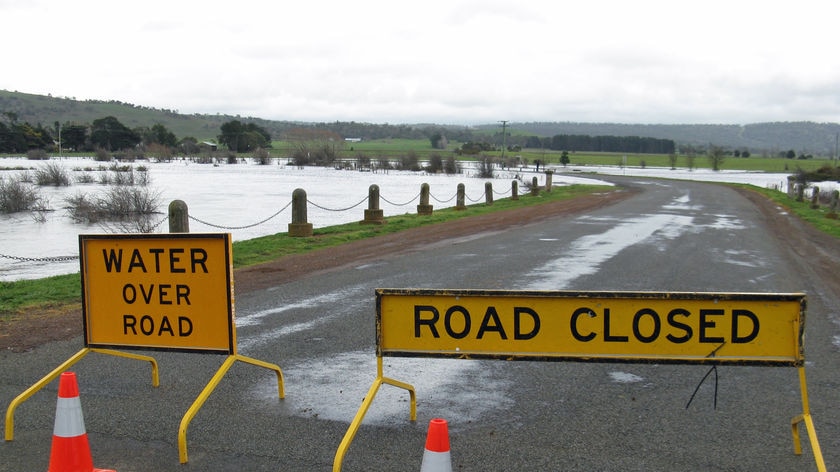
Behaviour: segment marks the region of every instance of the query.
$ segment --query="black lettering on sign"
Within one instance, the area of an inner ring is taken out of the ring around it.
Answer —
[[[629,336],[620,336],[612,335],[610,331],[611,325],[610,312],[610,308],[605,308],[603,317],[604,319],[604,341],[609,342],[629,342]]]
[[[685,309],[677,308],[670,310],[664,324],[661,316],[651,308],[641,308],[634,314],[630,327],[635,340],[644,343],[652,343],[658,341],[663,334],[665,339],[674,344],[681,344],[691,341],[697,332],[696,342],[703,343],[721,344],[727,342],[726,334],[730,335],[732,343],[750,343],[758,337],[760,330],[760,323],[757,315],[747,310],[733,309],[731,313],[731,319],[725,317],[728,313],[723,309],[700,309],[696,315]],[[603,309],[603,332],[593,331],[583,332],[579,320],[583,316],[594,318],[599,316],[595,311],[587,307],[581,307],[572,312],[570,320],[570,332],[573,338],[580,342],[589,342],[595,340],[599,334],[603,335],[604,342],[630,342],[629,336],[614,334],[623,330],[613,324],[622,323],[623,317],[612,317],[609,307]],[[722,322],[730,323],[726,332]]]
[[[178,321],[179,319],[179,336],[184,337],[191,335],[193,330],[193,325],[190,319],[184,316],[179,316]]]
[[[115,269],[117,273],[121,272],[122,256],[122,250],[116,251],[115,252],[112,248],[109,252],[104,249],[102,250],[105,267],[107,272],[110,273]]]
[[[184,253],[184,249],[178,248],[170,249],[169,259],[171,264],[169,265],[171,273],[182,273],[186,272],[186,269],[182,267],[177,267],[177,265],[180,261],[179,255]]]
[[[656,340],[659,336],[661,328],[661,321],[658,314],[653,309],[645,308],[638,311],[635,315],[633,321],[633,332],[636,339],[643,343],[650,343]],[[653,324],[652,332],[648,335],[644,335],[641,331],[640,325],[644,317],[650,318]]]
[[[514,340],[526,340],[534,338],[538,333],[540,329],[540,319],[538,314],[532,309],[525,307],[514,307]],[[532,326],[532,330],[526,333],[522,331],[522,314],[529,316],[531,318]]]
[[[581,342],[589,342],[596,338],[596,333],[592,332],[585,335],[579,331],[577,325],[579,316],[586,315],[594,318],[596,315],[593,310],[585,307],[582,307],[575,310],[572,315],[570,321],[571,326],[570,326],[572,335],[575,339]]]
[[[678,308],[670,311],[667,318],[669,326],[682,330],[685,334],[682,336],[677,336],[670,332],[666,337],[671,342],[677,344],[688,342],[693,337],[693,329],[688,325],[676,320],[678,316],[687,318],[691,315],[686,309]]]
[[[757,336],[759,332],[759,321],[757,316],[753,313],[747,310],[733,310],[732,330],[731,333],[733,343],[748,343],[754,340]],[[752,330],[745,336],[739,336],[739,318],[743,317],[748,318],[752,323]]]
[[[166,251],[162,248],[152,248],[148,251],[154,256],[155,264],[155,271],[156,273],[160,273],[161,269],[160,268],[160,255]]]
[[[142,283],[135,285],[130,283],[124,285],[122,292],[123,300],[128,304],[132,304],[136,302],[139,288],[139,293],[142,300],[147,306],[154,301],[161,305],[183,304],[187,305],[191,304],[189,297],[190,293],[190,289],[188,285],[184,284],[176,284],[174,298],[171,292],[172,284],[153,284],[147,285]],[[154,295],[157,290],[157,296]]]
[[[486,332],[490,331],[499,333],[501,339],[507,339],[507,337],[498,314],[495,308],[491,306],[487,309],[477,334],[476,339],[482,339],[485,333]]]
[[[456,306],[449,307],[444,317],[444,326],[447,333],[451,337],[455,339],[461,339],[467,336],[471,328],[471,320],[470,315],[467,309],[461,306]],[[459,332],[454,331],[452,327],[452,318],[455,313],[459,313],[462,314],[463,320],[463,329]]]
[[[191,259],[192,273],[196,273],[196,266],[200,265],[204,273],[208,273],[206,265],[207,260],[208,256],[206,250],[199,248],[192,248],[190,251]]]
[[[143,315],[138,319],[135,315],[127,314],[123,314],[123,334],[128,335],[161,336],[165,335],[183,337],[191,336],[194,328],[192,322],[188,317],[180,316],[177,319],[177,334],[172,322],[167,315],[162,316],[158,323],[151,315]]]
[[[135,268],[139,268],[144,273],[148,272],[147,271],[146,267],[139,250],[135,248],[132,252],[131,259],[127,271],[132,273]]]
[[[471,334],[472,322],[471,313],[464,307],[457,304],[448,308],[442,317],[443,329],[450,338],[457,339],[463,339]],[[528,340],[534,338],[539,333],[541,325],[538,313],[529,307],[513,307],[513,340]],[[440,332],[437,325],[441,320],[440,312],[437,307],[426,305],[414,305],[414,338],[421,337],[426,328],[433,338],[440,338]],[[475,334],[475,339],[483,339],[490,333],[497,333],[499,339],[508,340],[510,326],[506,327],[502,317],[495,306],[488,306]]]
[[[723,337],[713,337],[708,335],[707,331],[716,327],[716,322],[709,317],[714,316],[724,316],[724,310],[720,309],[701,309],[700,312],[699,337],[699,342],[704,343],[709,343],[720,344],[726,341]]]
[[[172,248],[168,250],[161,248],[149,248],[148,252],[152,259],[148,263],[153,265],[154,274],[169,271],[169,273],[186,273],[188,269],[193,273],[200,271],[204,273],[209,273],[207,266],[208,258],[207,250],[200,248],[189,248],[189,268],[186,261],[182,262],[182,255],[186,252],[186,248]],[[103,260],[106,272],[122,273],[123,269],[123,249],[102,249]],[[144,273],[148,273],[147,261],[140,249],[134,248],[131,253],[126,272],[140,271]],[[166,257],[168,264],[162,265],[162,258]]]
[[[435,325],[438,321],[440,316],[438,311],[435,307],[431,306],[415,305],[414,310],[415,329],[414,334],[415,338],[421,337],[421,326],[428,326],[433,337],[438,339],[440,336]],[[431,313],[431,317],[424,318],[421,314],[425,312]]]

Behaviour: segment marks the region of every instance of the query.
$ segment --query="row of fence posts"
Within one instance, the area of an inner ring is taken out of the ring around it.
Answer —
[[[836,219],[838,218],[838,206],[840,206],[840,191],[834,189],[831,193],[829,208],[829,212],[825,215],[829,218]],[[805,191],[806,185],[798,183],[791,185],[787,188],[794,190],[792,192],[798,202],[805,202]],[[818,186],[814,186],[811,194],[810,203],[810,207],[813,209],[820,209],[820,189]]]
[[[291,222],[288,226],[288,234],[292,237],[308,237],[313,235],[313,225],[307,220],[307,195],[304,189],[298,188],[293,191],[291,207]],[[169,233],[189,233],[189,213],[187,204],[181,200],[173,200],[168,207]],[[385,224],[384,213],[380,206],[380,190],[378,185],[374,184],[369,186],[368,207],[364,212],[364,219],[359,223],[366,224]],[[433,215],[433,205],[429,204],[430,194],[430,185],[424,182],[421,186],[419,203],[417,207],[417,215]],[[457,187],[455,210],[461,211],[467,209],[464,183],[460,183]],[[493,195],[492,182],[487,181],[485,185],[485,205],[493,205]],[[519,183],[516,179],[511,182],[511,200],[519,200]],[[539,196],[538,178],[534,175],[530,189],[530,195]],[[546,183],[544,188],[546,192],[551,192],[553,171],[546,171]]]

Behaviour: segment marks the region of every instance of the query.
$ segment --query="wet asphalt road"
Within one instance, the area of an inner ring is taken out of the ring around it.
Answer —
[[[375,287],[424,288],[638,291],[805,292],[808,296],[806,359],[811,408],[828,470],[840,467],[840,387],[838,304],[821,280],[814,280],[790,249],[780,244],[752,205],[729,188],[710,184],[615,178],[644,188],[642,193],[608,208],[508,231],[452,241],[238,297],[236,301],[239,353],[279,365],[285,373],[286,399],[279,400],[273,372],[243,363],[235,364],[188,427],[189,463],[179,464],[177,438],[180,419],[223,361],[223,356],[160,352],[150,353],[160,362],[161,386],[153,389],[147,363],[92,353],[73,368],[79,379],[85,422],[96,466],[121,471],[332,471],[336,450],[375,375]],[[454,471],[805,471],[816,470],[808,438],[803,433],[803,456],[794,456],[789,419],[802,412],[797,371],[791,368],[721,366],[700,384],[710,367],[687,365],[384,358],[385,375],[416,385],[418,397],[418,421],[409,421],[408,395],[398,389],[383,385],[342,463],[342,471],[419,471],[428,420],[441,416],[449,421]],[[15,441],[0,443],[0,471],[47,470],[57,387],[56,381],[22,404],[15,413]],[[25,354],[0,353],[0,402],[5,408],[11,399],[81,348],[81,338],[48,345]]]

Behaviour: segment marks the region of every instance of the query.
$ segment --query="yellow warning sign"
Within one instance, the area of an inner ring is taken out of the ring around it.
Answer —
[[[80,257],[86,347],[127,347],[235,353],[235,339],[232,260],[230,235],[222,233],[176,234],[102,235],[79,235]]]
[[[749,293],[511,291],[376,289],[378,355],[415,355],[452,357],[616,361],[801,365],[804,359],[803,338],[805,294],[771,294]]]

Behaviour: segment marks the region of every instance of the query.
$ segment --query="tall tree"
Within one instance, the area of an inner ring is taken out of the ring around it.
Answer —
[[[236,119],[221,125],[221,133],[218,137],[219,143],[226,146],[231,150],[235,152],[247,152],[252,151],[258,148],[271,148],[271,136],[269,132],[257,125],[253,123],[244,124]]]
[[[120,122],[114,116],[109,116],[104,118],[93,121],[91,135],[91,140],[94,145],[109,151],[116,150],[127,149],[135,146],[141,142],[141,137]]]
[[[61,137],[63,149],[79,151],[85,148],[87,138],[88,126],[75,124],[64,124],[61,129]]]
[[[725,153],[722,147],[716,146],[712,146],[709,150],[707,155],[713,170],[716,171],[720,170],[725,158]]]
[[[136,129],[135,131],[140,134],[145,145],[158,144],[169,147],[173,147],[177,145],[177,139],[174,133],[172,132],[163,125],[159,123],[149,128]]]

